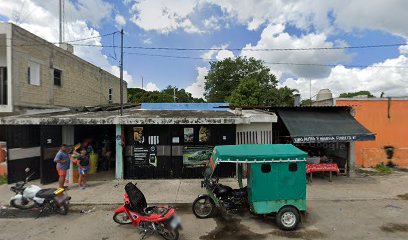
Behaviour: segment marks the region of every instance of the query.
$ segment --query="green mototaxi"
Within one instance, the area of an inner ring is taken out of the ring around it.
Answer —
[[[211,217],[217,208],[222,208],[226,210],[238,210],[242,208],[249,207],[250,211],[256,214],[266,214],[277,213],[276,218],[277,225],[284,230],[292,230],[296,229],[301,218],[301,213],[306,211],[306,160],[307,154],[291,144],[250,144],[246,145],[232,145],[216,146],[211,157],[208,165],[204,173],[204,180],[201,185],[207,190],[207,194],[201,195],[193,202],[193,212],[199,218],[204,218]],[[232,163],[237,165],[237,176],[240,189],[233,189],[229,187],[218,183],[218,179],[213,176],[215,169],[226,163]],[[246,169],[247,181],[247,186],[243,188],[243,182],[242,182],[244,169]]]

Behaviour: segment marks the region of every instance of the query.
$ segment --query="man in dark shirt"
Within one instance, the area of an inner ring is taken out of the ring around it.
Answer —
[[[82,148],[78,157],[78,161],[77,162],[79,174],[78,184],[80,189],[84,190],[86,186],[87,187],[90,186],[86,184],[86,176],[90,169],[89,164],[90,164],[89,157],[87,153],[87,149],[86,148]]]

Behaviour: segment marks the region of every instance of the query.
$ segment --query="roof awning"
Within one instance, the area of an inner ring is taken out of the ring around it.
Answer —
[[[360,141],[375,140],[375,134],[372,133],[359,123],[351,116],[347,110],[339,108],[340,109],[298,108],[293,108],[283,109],[285,108],[276,110],[280,118],[286,127],[294,143],[306,143],[329,142],[345,142]]]

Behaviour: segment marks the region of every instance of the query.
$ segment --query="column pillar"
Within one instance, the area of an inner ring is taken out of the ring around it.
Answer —
[[[124,139],[124,137],[122,133],[122,125],[118,124],[116,124],[115,144],[116,150],[116,159],[115,163],[116,165],[115,172],[116,170],[115,175],[116,179],[123,179],[123,150],[122,139]]]
[[[355,154],[356,156],[355,149],[355,142],[350,142],[349,145],[348,160],[349,158],[348,165],[348,175],[349,177],[353,177],[355,173]]]

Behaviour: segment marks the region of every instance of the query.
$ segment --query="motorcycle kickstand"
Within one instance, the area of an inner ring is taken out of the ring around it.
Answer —
[[[147,230],[142,231],[144,232],[140,232],[144,234],[143,235],[141,239],[142,240],[146,239],[149,235],[152,235],[152,232]]]
[[[46,208],[42,207],[39,212],[38,216],[35,218],[37,219],[42,215],[45,209]]]

